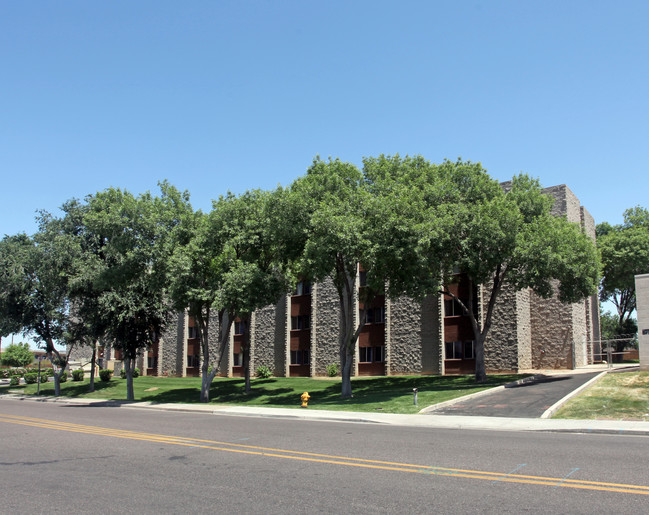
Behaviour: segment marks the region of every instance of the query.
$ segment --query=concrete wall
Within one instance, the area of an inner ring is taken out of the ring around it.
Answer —
[[[636,305],[638,325],[639,350],[640,366],[641,370],[649,370],[649,274],[644,274],[635,276],[636,296]]]

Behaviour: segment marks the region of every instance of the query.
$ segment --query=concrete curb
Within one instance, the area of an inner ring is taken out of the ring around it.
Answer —
[[[608,370],[604,370],[599,374],[588,381],[565,396],[551,406],[541,415],[540,419],[548,419],[565,403],[569,400],[588,388],[595,382],[608,373]]]
[[[110,401],[99,399],[59,399],[51,397],[36,398],[31,396],[7,394],[0,395],[0,399],[20,401],[45,402],[67,406],[109,407],[203,414],[207,415],[236,416],[345,423],[381,424],[430,430],[481,430],[516,432],[550,432],[592,434],[606,434],[642,436],[649,436],[649,422],[637,421],[550,419],[433,415],[422,416],[417,414],[404,415],[396,414],[352,412],[281,408],[273,408],[214,405],[192,405],[158,404],[147,402]]]

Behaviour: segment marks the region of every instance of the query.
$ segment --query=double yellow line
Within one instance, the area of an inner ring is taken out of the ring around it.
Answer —
[[[514,483],[531,484],[554,487],[617,492],[644,495],[649,495],[649,486],[579,480],[567,478],[548,477],[429,466],[413,464],[356,458],[271,448],[200,439],[123,430],[75,424],[43,419],[4,414],[0,414],[0,422],[41,428],[117,438],[136,440],[154,443],[162,443],[221,451],[330,464],[402,472]]]

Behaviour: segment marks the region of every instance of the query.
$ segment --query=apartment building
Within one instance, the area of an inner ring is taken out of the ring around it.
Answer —
[[[405,297],[394,299],[378,296],[368,308],[367,318],[357,343],[353,368],[354,376],[417,374],[448,374],[473,373],[475,365],[473,334],[469,320],[451,297],[439,294],[430,296],[420,302]],[[220,372],[223,376],[235,377],[243,375],[241,348],[245,330],[250,331],[252,373],[264,364],[277,376],[325,376],[328,364],[339,363],[340,309],[337,292],[331,280],[316,284],[300,282],[292,293],[253,314],[248,328],[235,321]],[[494,314],[492,327],[485,343],[485,363],[487,372],[515,372],[532,369],[567,369],[592,363],[600,350],[594,342],[599,341],[599,303],[596,295],[576,304],[563,304],[556,298],[542,299],[529,290],[515,292],[505,289],[499,297]],[[191,318],[181,312],[171,328],[140,360],[140,368],[148,375],[200,376],[201,354],[197,331]],[[555,200],[553,213],[580,225],[594,240],[595,236],[595,221],[567,186],[561,185],[545,189]],[[484,287],[471,285],[461,274],[448,288],[462,300],[473,294],[475,305],[480,306],[486,301]],[[218,342],[218,322],[211,323],[210,339],[215,350]],[[363,287],[364,273],[359,268],[356,291]],[[357,296],[355,313],[357,322],[362,307]],[[110,348],[105,351],[110,361]]]

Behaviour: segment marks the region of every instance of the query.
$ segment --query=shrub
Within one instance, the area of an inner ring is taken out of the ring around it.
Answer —
[[[59,380],[61,384],[67,381],[67,372],[63,372]]]
[[[42,383],[43,384],[48,382],[48,378],[49,379],[47,374],[41,373],[40,379],[40,383]]]
[[[99,371],[99,376],[101,380],[101,381],[106,382],[110,381],[111,377],[112,377],[113,371],[108,369],[102,369],[100,370]]]
[[[27,384],[34,384],[36,383],[38,378],[38,374],[36,373],[26,373],[24,377],[26,385]]]
[[[0,378],[9,378],[11,375],[11,369],[7,369],[9,368],[5,369],[0,369]]]
[[[20,381],[20,376],[14,375],[10,377],[10,386],[18,386]]]
[[[258,378],[267,379],[271,377],[272,373],[268,366],[262,365],[263,366],[259,366],[256,370],[256,375]]]
[[[140,373],[140,369],[136,367],[136,368],[133,369],[133,378],[135,378],[139,377]],[[125,368],[122,367],[120,371],[120,376],[122,379],[126,379],[126,372]]]
[[[328,377],[336,377],[338,374],[338,364],[334,363],[330,363],[332,364],[327,365],[326,369]]]
[[[82,369],[79,369],[72,371],[72,380],[75,381],[82,381],[84,377],[84,370]]]

